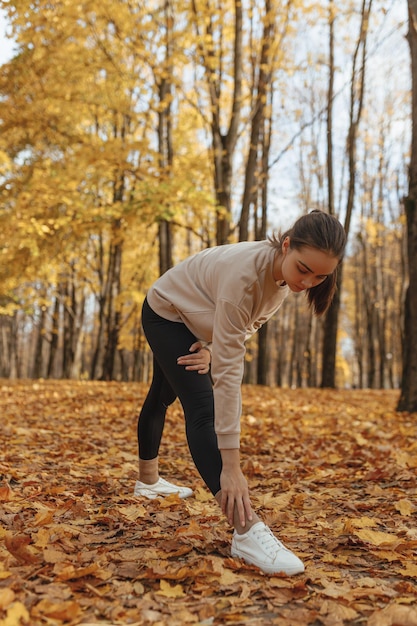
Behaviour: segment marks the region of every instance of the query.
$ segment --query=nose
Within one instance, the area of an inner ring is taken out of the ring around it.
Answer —
[[[306,289],[312,288],[314,286],[315,282],[313,278],[306,278],[301,281],[302,286]]]
[[[323,282],[323,279],[314,277],[315,276],[310,276],[312,277],[305,277],[301,283],[304,288],[307,289],[313,288]]]

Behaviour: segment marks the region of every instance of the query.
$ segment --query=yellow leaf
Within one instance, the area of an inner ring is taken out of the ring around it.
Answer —
[[[408,516],[412,514],[414,508],[412,504],[409,500],[405,499],[402,499],[395,504],[395,509],[401,513],[401,515]]]
[[[289,491],[274,497],[273,491],[259,496],[258,500],[260,504],[263,508],[267,508],[271,509],[282,510],[286,508],[290,503],[293,497],[293,493]]]
[[[15,594],[13,590],[9,588],[5,588],[0,590],[0,609],[5,609],[12,603],[15,598]]]
[[[34,543],[33,545],[39,548],[44,548],[48,546],[50,544],[51,540],[51,529],[41,528],[36,534],[32,535],[32,539],[34,539]]]
[[[0,525],[0,539],[4,539],[4,538],[8,533],[8,532],[4,527]]]
[[[360,447],[369,445],[368,444],[368,441],[359,433],[358,433],[354,435],[356,442]]]
[[[411,563],[407,563],[405,569],[399,571],[400,574],[404,576],[408,576],[412,578],[417,578],[417,565]]]
[[[401,541],[394,535],[387,533],[379,531],[375,531],[367,529],[356,531],[353,533],[363,541],[375,545],[391,546],[393,547]]]
[[[357,528],[366,528],[375,527],[377,524],[375,519],[365,516],[364,516],[357,519],[352,519],[348,521],[352,524],[351,525]]]
[[[183,589],[181,585],[179,584],[172,586],[166,580],[160,580],[160,590],[156,592],[159,595],[166,597],[174,598],[183,597],[185,594]]]
[[[417,462],[416,455],[410,455],[407,451],[401,450],[396,450],[393,455],[398,465],[403,468],[417,468]]]
[[[221,586],[225,587],[226,586],[230,586],[237,583],[241,583],[242,582],[242,578],[241,576],[226,568],[222,571],[220,578],[220,582]]]
[[[332,465],[335,465],[339,463],[343,460],[343,457],[336,453],[330,453],[330,454],[326,456],[326,462]]]
[[[390,562],[396,561],[399,560],[399,554],[393,551],[383,550],[379,550],[377,551],[371,551],[371,553],[375,556],[380,559],[384,559]]]
[[[203,487],[198,487],[195,491],[195,499],[200,502],[206,502],[214,500],[212,494],[206,489],[201,488]]]
[[[179,497],[178,493],[174,493],[164,498],[160,499],[159,506],[162,508],[169,508],[174,505],[182,503],[181,499]]]
[[[16,602],[7,609],[7,613],[5,619],[0,620],[0,626],[20,626],[29,622],[29,614],[25,606],[20,602]]]
[[[133,505],[120,507],[121,514],[131,521],[136,521],[138,518],[143,517],[147,514],[147,510],[143,505],[139,504],[135,504]]]

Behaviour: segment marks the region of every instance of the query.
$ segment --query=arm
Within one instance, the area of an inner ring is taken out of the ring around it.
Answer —
[[[246,524],[246,520],[252,521],[253,517],[247,482],[240,468],[240,454],[239,449],[221,449],[221,453],[223,465],[220,481],[221,485],[221,498],[220,505],[230,524],[233,525],[235,514],[243,528]]]

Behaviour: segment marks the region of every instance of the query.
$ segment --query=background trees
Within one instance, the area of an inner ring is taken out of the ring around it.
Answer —
[[[404,51],[402,17],[396,4],[356,0],[336,9],[332,0],[315,3],[271,0],[222,3],[172,0],[139,3],[90,0],[77,5],[67,0],[55,4],[22,0],[16,7],[2,1],[16,41],[16,55],[0,67],[0,137],[1,257],[0,376],[147,379],[148,357],[140,326],[140,307],[148,285],[172,264],[206,246],[247,239],[264,238],[270,230],[286,227],[302,212],[316,207],[333,212],[346,222],[350,237],[339,310],[324,323],[311,317],[303,298],[291,297],[281,312],[249,345],[245,381],[265,384],[312,385],[398,386],[402,369],[400,332],[406,268],[401,198],[405,193],[408,140],[408,79],[390,64],[389,50]]]

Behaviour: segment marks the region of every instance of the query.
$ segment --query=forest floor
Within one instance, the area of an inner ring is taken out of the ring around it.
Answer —
[[[63,625],[208,626],[337,626],[342,625],[417,626],[417,567],[417,414],[396,413],[397,391],[286,390],[252,386],[243,387],[242,458],[255,506],[272,529],[305,563],[305,573],[294,577],[268,576],[230,556],[231,531],[194,468],[187,446],[179,404],[170,407],[161,452],[161,475],[194,488],[194,495],[185,501],[174,497],[149,501],[131,496],[137,475],[136,415],[146,392],[146,385],[118,383],[4,380],[0,382],[0,626],[59,626]]]

